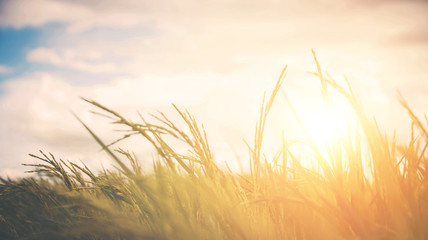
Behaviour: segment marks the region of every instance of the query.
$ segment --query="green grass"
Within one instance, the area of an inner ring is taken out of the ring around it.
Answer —
[[[264,131],[269,112],[286,76],[286,67],[282,72],[272,92],[263,101],[254,139],[249,145],[249,172],[238,174],[229,169],[220,168],[214,161],[205,130],[190,113],[174,107],[188,128],[180,129],[162,113],[155,116],[155,122],[147,122],[142,116],[140,122],[134,122],[95,101],[83,99],[96,107],[117,124],[126,127],[129,131],[124,138],[134,135],[140,135],[153,146],[160,159],[154,162],[154,170],[149,174],[143,174],[140,164],[132,153],[122,149],[111,150],[85,123],[81,122],[95,140],[115,161],[117,168],[96,174],[84,165],[61,160],[50,154],[29,155],[39,160],[39,164],[27,164],[39,177],[14,180],[1,178],[0,191],[0,239],[428,239],[428,199],[427,154],[428,132],[425,124],[416,116],[401,96],[400,101],[412,120],[412,138],[407,144],[400,144],[384,135],[373,118],[366,113],[349,86],[343,87],[322,71],[315,57],[318,70],[315,74],[321,81],[323,97],[328,104],[332,92],[344,96],[358,118],[359,130],[356,134],[344,134],[344,138],[325,149],[320,149],[309,136],[303,142],[316,166],[306,166],[297,152],[293,151],[294,140],[284,141],[272,159],[266,159],[262,151]],[[179,141],[187,146],[188,152],[182,155],[175,150],[170,140]]]

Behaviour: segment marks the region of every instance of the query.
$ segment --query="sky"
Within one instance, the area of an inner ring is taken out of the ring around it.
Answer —
[[[398,89],[418,115],[422,117],[428,105],[428,1],[418,0],[401,1],[397,0],[350,1],[330,0],[291,0],[281,1],[231,0],[208,1],[184,0],[180,1],[112,0],[0,0],[0,176],[24,176],[23,172],[28,169],[20,164],[34,162],[27,153],[50,152],[63,160],[82,161],[90,167],[110,167],[111,161],[73,116],[73,111],[107,142],[120,136],[106,120],[90,113],[94,108],[82,101],[80,97],[93,99],[133,119],[138,119],[137,111],[150,118],[150,113],[164,112],[173,119],[180,121],[170,103],[190,111],[205,127],[217,161],[226,162],[233,167],[238,165],[235,156],[246,158],[247,151],[243,139],[251,140],[264,91],[270,91],[284,66],[288,65],[288,73],[283,89],[303,115],[318,107],[320,83],[307,72],[316,70],[311,51],[315,50],[323,68],[340,82],[346,75],[369,113],[374,115],[385,133],[391,133],[394,128],[403,141],[408,140],[409,119],[396,100]],[[279,99],[273,110],[266,133],[266,151],[271,152],[283,132],[292,132],[283,100]],[[154,159],[152,149],[141,138],[136,137],[118,145],[134,151],[147,169]]]

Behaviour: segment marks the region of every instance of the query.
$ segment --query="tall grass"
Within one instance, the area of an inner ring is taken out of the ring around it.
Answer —
[[[180,129],[162,113],[155,115],[155,122],[148,122],[141,116],[140,122],[134,122],[95,101],[83,99],[101,111],[116,124],[124,126],[130,131],[118,141],[133,135],[140,135],[153,146],[159,157],[151,174],[143,174],[140,164],[132,153],[122,149],[111,150],[111,145],[105,143],[81,120],[82,124],[100,145],[116,161],[117,169],[95,173],[84,165],[57,159],[54,155],[42,153],[30,156],[39,160],[39,164],[25,164],[39,174],[39,178],[27,178],[19,180],[1,179],[0,190],[0,239],[7,239],[428,239],[428,194],[427,161],[428,132],[426,124],[416,117],[404,99],[400,97],[399,101],[408,112],[412,122],[412,137],[408,144],[400,144],[384,135],[373,118],[366,113],[349,85],[344,87],[322,72],[314,53],[317,70],[314,74],[320,79],[326,104],[330,104],[331,91],[340,94],[347,99],[350,107],[358,118],[358,130],[353,133],[344,133],[343,138],[322,150],[308,135],[304,142],[310,152],[310,158],[315,161],[318,167],[310,167],[301,163],[305,160],[293,151],[294,140],[283,140],[282,146],[271,160],[265,158],[262,151],[264,130],[270,110],[286,76],[285,67],[269,96],[263,100],[253,142],[248,144],[250,172],[246,173],[236,173],[229,169],[220,168],[214,161],[205,130],[190,113],[173,106],[186,124],[187,129]],[[186,154],[177,152],[170,140],[179,141],[186,145],[188,150]],[[295,118],[300,119],[295,110]]]

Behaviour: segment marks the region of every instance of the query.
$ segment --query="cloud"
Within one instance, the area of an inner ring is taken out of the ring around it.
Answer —
[[[83,7],[64,2],[44,0],[16,1],[3,1],[0,20],[2,26],[12,26],[18,28],[29,26],[39,27],[52,22],[61,22],[68,23],[76,21],[79,19],[89,19],[94,13]]]
[[[418,30],[420,29],[416,30],[405,32],[398,34],[390,39],[388,42],[390,44],[402,46],[411,45],[413,46],[418,45],[423,46],[428,44],[428,31],[424,30]]]
[[[13,69],[7,66],[1,65],[0,66],[0,75],[13,73],[14,71]]]
[[[74,1],[37,0],[7,0],[2,2],[2,9],[0,13],[0,25],[5,26],[12,26],[16,28],[22,28],[27,26],[40,27],[49,23],[65,23],[70,25],[66,28],[68,33],[79,33],[99,26],[106,27],[133,27],[141,24],[148,20],[147,18],[137,13],[128,13],[123,11],[119,12],[113,11],[104,12],[89,8],[82,4],[78,4]]]
[[[101,59],[103,56],[96,52],[85,52],[83,51],[77,52],[71,49],[67,49],[60,51],[54,49],[44,48],[38,48],[29,52],[26,59],[30,62],[46,64],[52,65],[58,67],[87,72],[92,73],[113,73],[118,70],[118,66],[113,63],[103,62]]]
[[[22,78],[10,80],[2,83],[1,88],[5,92],[0,99],[0,116],[2,119],[2,125],[0,126],[1,138],[0,157],[2,160],[2,174],[20,172],[20,174],[14,176],[22,176],[24,169],[19,164],[32,161],[27,154],[30,153],[37,153],[39,149],[50,150],[46,148],[56,145],[61,145],[60,149],[67,148],[70,144],[83,149],[88,144],[75,144],[84,139],[75,132],[76,128],[76,123],[69,125],[70,121],[64,120],[69,116],[68,107],[70,96],[71,87],[65,83],[57,76],[47,73],[35,73]],[[74,140],[61,142],[67,134],[69,136],[67,140]],[[58,144],[62,142],[68,144]]]

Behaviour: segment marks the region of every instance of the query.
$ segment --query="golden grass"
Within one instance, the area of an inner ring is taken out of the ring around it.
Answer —
[[[81,122],[91,135],[116,162],[118,170],[95,174],[85,166],[56,159],[52,154],[30,155],[40,160],[41,164],[26,164],[40,174],[40,179],[29,178],[18,180],[2,179],[0,186],[0,239],[7,239],[428,239],[428,201],[427,160],[428,132],[426,126],[416,116],[401,96],[400,102],[409,113],[414,131],[408,144],[398,144],[395,139],[388,139],[380,130],[374,119],[367,115],[349,85],[344,88],[322,71],[314,53],[318,71],[314,74],[321,80],[323,97],[328,105],[331,100],[329,93],[335,92],[345,97],[358,119],[358,128],[343,135],[341,139],[322,150],[309,136],[302,142],[310,149],[310,158],[315,161],[318,167],[307,167],[292,149],[295,140],[285,141],[273,159],[266,160],[262,153],[263,136],[268,114],[286,76],[286,67],[282,72],[271,94],[263,101],[253,143],[249,144],[250,172],[240,174],[219,167],[214,160],[204,128],[199,126],[192,114],[173,106],[187,125],[187,129],[180,129],[162,113],[156,116],[156,122],[149,123],[142,116],[140,123],[134,122],[95,101],[83,99],[102,111],[117,124],[127,127],[129,132],[124,138],[133,135],[140,135],[151,144],[159,155],[159,161],[155,162],[153,173],[143,174],[139,163],[131,153],[122,149],[111,150],[85,123]],[[188,154],[177,153],[170,141],[171,137],[187,145]]]

